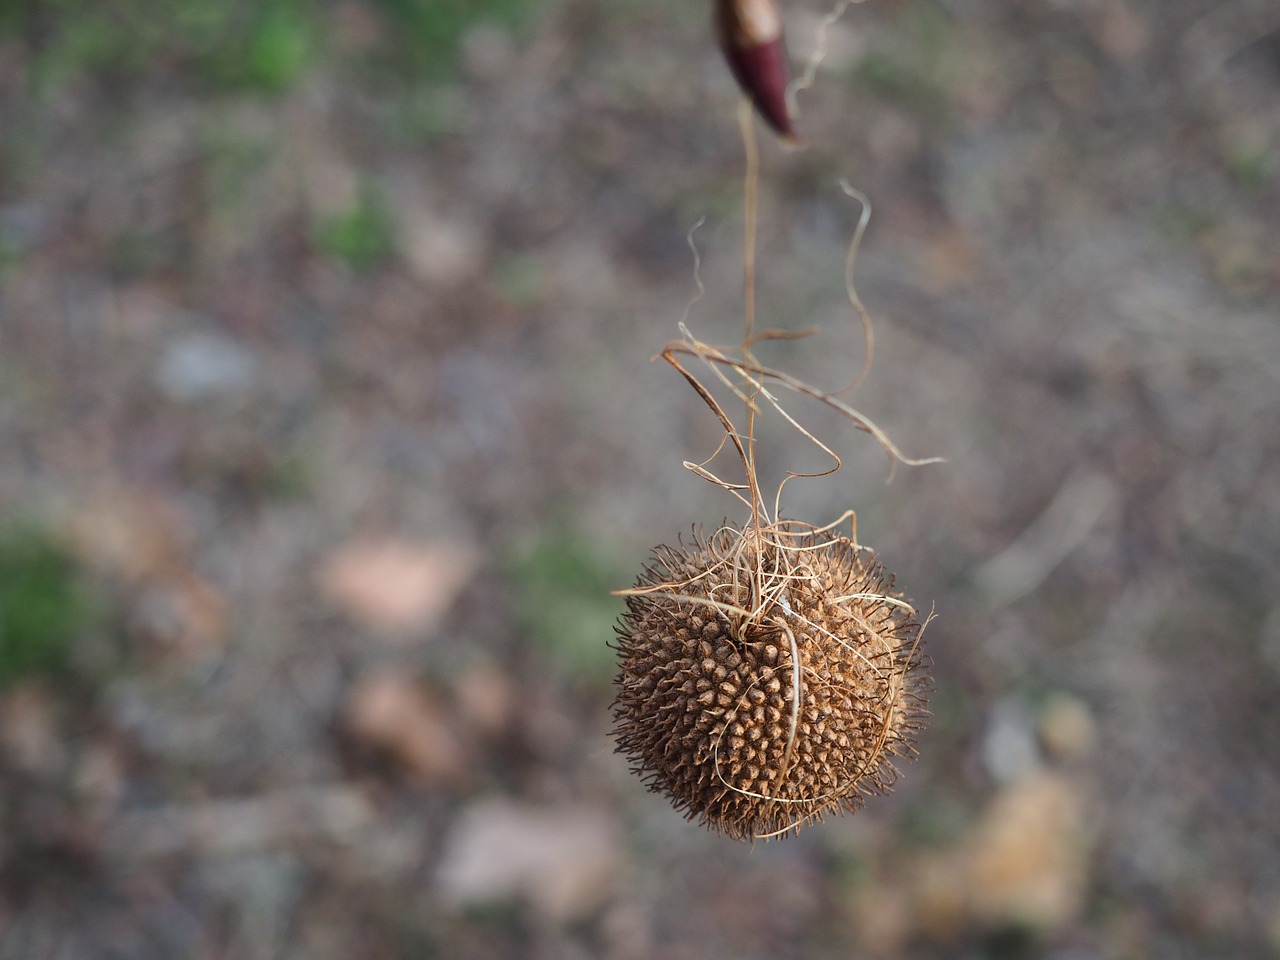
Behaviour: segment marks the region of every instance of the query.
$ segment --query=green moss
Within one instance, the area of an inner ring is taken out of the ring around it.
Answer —
[[[1227,165],[1233,180],[1240,188],[1253,192],[1262,192],[1273,182],[1276,175],[1280,170],[1280,152],[1271,149],[1263,142],[1246,142],[1234,144],[1227,157]]]
[[[964,53],[951,15],[937,3],[923,2],[910,5],[903,14],[902,21],[885,39],[885,43],[869,51],[855,72],[854,80],[858,87],[884,99],[895,101],[926,116],[938,118],[947,116],[954,106],[951,93],[952,75],[960,66]]]
[[[71,558],[47,533],[33,526],[16,526],[0,530],[0,687],[35,674],[55,672],[65,665],[70,648],[91,618],[90,606],[80,584]]]
[[[278,501],[296,501],[305,497],[313,490],[314,480],[312,466],[302,455],[290,453],[285,453],[271,460],[262,482],[263,494],[271,499]]]
[[[395,252],[394,228],[391,217],[381,193],[374,186],[367,184],[361,191],[356,202],[349,210],[322,220],[315,229],[315,242],[320,249],[354,270],[370,270],[387,261]]]
[[[622,609],[622,602],[609,594],[623,581],[616,564],[606,560],[586,537],[562,529],[541,536],[519,552],[509,574],[516,589],[518,619],[555,665],[591,684],[607,685],[613,674],[615,656],[607,642],[614,637],[614,626]]]
[[[30,79],[36,89],[55,89],[83,72],[119,78],[141,78],[160,70],[178,70],[208,83],[273,93],[291,85],[310,61],[320,32],[316,8],[297,0],[232,0],[223,4],[197,0],[49,0],[40,4],[17,5],[0,18],[0,32],[33,40]]]
[[[944,849],[957,843],[972,824],[967,811],[951,796],[922,793],[912,798],[902,811],[898,825],[899,839],[904,848],[933,850]]]
[[[1159,234],[1175,246],[1182,246],[1192,243],[1205,232],[1213,228],[1218,222],[1218,216],[1209,208],[1173,201],[1157,209],[1155,213],[1155,227]]]
[[[85,73],[100,79],[143,81],[160,73],[179,75],[183,80],[217,88],[276,94],[289,89],[311,65],[329,52],[325,41],[332,35],[336,2],[309,3],[304,0],[43,0],[39,3],[0,3],[0,38],[12,36],[29,44],[29,79],[36,90],[54,91]],[[514,33],[546,7],[534,0],[363,0],[383,27],[373,47],[357,57],[369,71],[412,81],[445,82],[455,73],[463,40],[473,27],[488,24]]]
[[[525,307],[533,306],[544,299],[547,291],[547,279],[545,270],[536,257],[528,254],[513,254],[500,259],[495,266],[492,276],[494,287],[503,298],[516,306]]]
[[[301,12],[284,6],[276,6],[265,11],[256,24],[249,38],[240,65],[239,80],[247,86],[270,92],[286,90],[302,72],[309,61],[312,47],[311,24]]]
[[[26,254],[26,248],[17,238],[0,231],[0,278],[4,277],[10,268],[15,267],[21,263]]]
[[[105,266],[113,276],[119,278],[136,279],[157,276],[173,265],[179,257],[179,251],[171,237],[160,231],[138,227],[126,229],[111,239],[105,251]]]
[[[476,25],[487,23],[513,30],[528,20],[542,5],[530,0],[375,0],[374,5],[391,27],[386,48],[378,52],[384,64],[406,75],[429,80],[446,80],[455,69],[462,40],[468,31]]]

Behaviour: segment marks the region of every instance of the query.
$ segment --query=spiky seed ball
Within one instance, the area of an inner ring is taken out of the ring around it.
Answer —
[[[627,608],[617,629],[619,665],[614,713],[618,746],[652,790],[666,794],[677,810],[734,839],[763,839],[785,835],[836,810],[856,811],[867,795],[886,792],[898,777],[892,758],[915,756],[914,739],[926,720],[927,663],[920,646],[921,623],[871,552],[840,536],[785,521],[761,531],[725,526],[706,539],[695,535],[691,546],[660,546],[627,598]]]

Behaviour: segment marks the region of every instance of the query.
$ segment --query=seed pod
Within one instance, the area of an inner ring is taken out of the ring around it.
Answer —
[[[719,42],[735,79],[770,126],[788,142],[798,142],[786,97],[790,74],[785,48],[782,19],[774,0],[716,0],[715,21]]]
[[[892,758],[915,756],[914,739],[926,719],[927,661],[920,648],[921,624],[872,553],[846,539],[785,522],[760,532],[726,527],[688,547],[660,547],[631,592],[618,632],[619,667],[614,714],[618,746],[653,791],[666,794],[679,812],[735,839],[766,839],[787,834],[834,811],[856,811],[867,795],[886,792],[898,777]]]

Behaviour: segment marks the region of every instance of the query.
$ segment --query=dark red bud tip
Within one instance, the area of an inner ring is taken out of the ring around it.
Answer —
[[[790,73],[785,47],[781,17],[773,0],[716,0],[716,25],[721,47],[736,80],[760,114],[773,129],[788,142],[798,145],[799,139],[794,130],[786,96]]]

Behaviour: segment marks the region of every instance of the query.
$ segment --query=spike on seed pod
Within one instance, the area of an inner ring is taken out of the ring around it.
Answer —
[[[784,41],[782,19],[774,0],[716,0],[715,23],[720,46],[735,78],[762,117],[786,142],[799,143],[786,97],[790,76]]]
[[[898,776],[893,760],[915,756],[914,742],[927,717],[928,665],[920,644],[923,625],[870,550],[803,524],[783,521],[762,530],[724,526],[714,534],[677,547],[662,546],[627,598],[627,608],[617,629],[619,665],[614,715],[618,746],[652,791],[664,793],[683,814],[735,839],[752,840],[784,836],[835,811],[856,812],[867,796],[888,791]],[[713,652],[692,638],[711,637]]]

